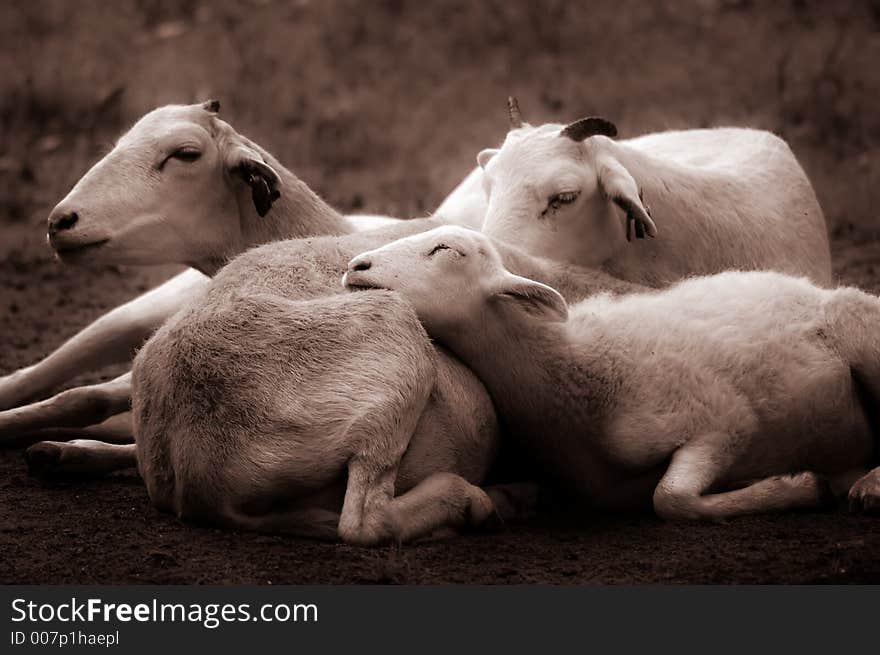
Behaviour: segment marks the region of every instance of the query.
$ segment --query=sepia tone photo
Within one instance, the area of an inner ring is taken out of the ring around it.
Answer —
[[[875,0],[428,1],[386,0],[10,0],[0,6],[0,543],[5,558],[3,584],[868,584],[880,582],[880,68],[880,3]]]

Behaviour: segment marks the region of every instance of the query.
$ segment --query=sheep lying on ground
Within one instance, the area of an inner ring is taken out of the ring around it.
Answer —
[[[49,243],[64,263],[109,262],[132,264],[186,263],[193,267],[146,294],[107,313],[39,363],[0,378],[0,410],[40,395],[79,373],[129,359],[152,332],[208,284],[208,277],[230,258],[255,245],[278,239],[328,234],[343,234],[399,224],[399,220],[374,216],[341,216],[266,151],[218,118],[219,102],[212,101],[200,104],[164,106],[149,112],[118,140],[111,152],[94,165],[49,215]],[[0,412],[0,442],[19,439],[26,434],[47,434],[46,438],[92,437],[67,443],[41,442],[27,452],[31,470],[40,473],[105,473],[134,462],[134,446],[108,446],[92,438],[125,443],[133,440],[129,414],[130,373],[109,382],[71,389],[46,400]]]
[[[880,299],[852,288],[821,289],[802,279],[771,272],[732,272],[686,280],[667,290],[621,296],[597,295],[568,309],[561,295],[549,286],[509,273],[487,236],[449,226],[409,237],[353,258],[343,282],[350,288],[395,289],[409,300],[429,334],[457,355],[486,384],[507,434],[527,449],[552,481],[601,508],[616,509],[652,503],[658,514],[669,519],[721,519],[742,514],[816,507],[825,500],[821,475],[847,487],[853,505],[880,509],[880,468],[850,484],[874,465],[874,439],[860,396],[873,408],[880,397]]]
[[[338,520],[340,537],[354,543],[376,543],[392,538],[411,539],[440,529],[482,522],[493,508],[507,515],[523,502],[519,487],[489,490],[491,497],[478,488],[495,455],[498,435],[494,412],[484,388],[467,369],[442,352],[436,354],[408,304],[392,293],[347,294],[339,282],[348,262],[356,253],[441,224],[434,219],[408,221],[392,228],[344,236],[284,241],[266,245],[241,255],[221,270],[204,294],[167,322],[147,343],[134,361],[133,399],[138,465],[154,504],[189,520],[240,528],[332,537]],[[549,262],[504,248],[510,268],[552,282],[574,297],[609,289],[624,291],[633,287],[598,273]]]
[[[128,407],[128,375],[113,382],[72,390],[45,402],[17,408],[24,402],[40,398],[80,373],[131,360],[134,351],[159,326],[209,283],[208,279],[225,261],[249,248],[272,240],[327,234],[342,234],[394,225],[399,220],[376,216],[342,216],[317,198],[313,192],[265,150],[220,119],[218,101],[197,104],[164,106],[147,113],[118,140],[113,149],[90,169],[48,216],[48,241],[59,259],[67,264],[96,263],[144,264],[184,263],[193,267],[153,290],[105,314],[38,363],[0,377],[0,410],[16,408],[0,414],[0,442],[39,430],[88,426]],[[83,433],[119,440],[131,439],[130,422],[122,418]]]
[[[787,144],[773,134],[760,130],[727,128],[668,131],[615,142],[616,127],[601,118],[582,119],[567,126],[551,124],[534,127],[523,123],[513,103],[510,131],[501,149],[483,150],[478,157],[488,201],[482,231],[495,239],[508,241],[531,253],[588,266],[600,266],[621,278],[661,287],[690,274],[708,274],[730,269],[771,270],[808,277],[817,284],[828,285],[832,279],[829,244],[823,214],[808,178]],[[657,237],[627,244],[633,228],[636,235]],[[470,189],[476,185],[474,172],[465,180]]]

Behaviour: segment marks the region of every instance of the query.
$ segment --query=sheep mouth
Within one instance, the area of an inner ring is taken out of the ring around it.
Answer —
[[[58,256],[76,256],[99,249],[109,242],[109,238],[83,244],[53,244],[53,249]]]
[[[359,291],[371,289],[375,289],[388,290],[388,288],[371,281],[366,277],[350,271],[343,276],[343,287],[352,291]]]

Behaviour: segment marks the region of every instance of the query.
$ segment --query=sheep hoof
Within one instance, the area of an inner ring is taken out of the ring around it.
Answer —
[[[487,530],[496,530],[508,522],[521,521],[535,517],[537,513],[539,490],[538,486],[530,483],[517,483],[489,487],[485,489],[486,494],[492,503],[493,510],[481,527]]]
[[[855,482],[850,489],[848,497],[850,511],[872,514],[880,513],[880,467],[873,470]]]
[[[61,463],[63,451],[63,445],[56,442],[49,442],[47,441],[34,444],[25,451],[24,456],[28,469],[29,476],[40,478],[49,478],[58,474],[61,469]]]

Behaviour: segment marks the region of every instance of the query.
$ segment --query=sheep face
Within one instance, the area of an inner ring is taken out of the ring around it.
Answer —
[[[113,149],[87,172],[51,213],[48,222],[48,241],[60,259],[66,262],[94,261],[135,264],[188,263],[214,256],[222,257],[240,235],[240,204],[249,197],[242,179],[262,175],[277,186],[277,177],[257,152],[215,115],[220,104],[213,102],[202,105],[161,107],[147,114],[120,138]]]
[[[566,304],[558,292],[543,284],[514,275],[505,269],[498,253],[488,237],[474,231],[456,226],[446,226],[401,239],[353,258],[343,279],[343,285],[350,290],[367,289],[387,289],[400,292],[411,304],[428,332],[434,337],[453,344],[464,328],[483,315],[487,307],[505,304],[499,301],[514,301],[531,314],[555,320],[564,319],[567,315]]]
[[[482,230],[491,237],[511,243],[533,254],[588,266],[597,266],[611,257],[627,240],[627,227],[611,200],[615,200],[607,187],[609,180],[607,163],[613,159],[610,149],[615,144],[605,135],[595,135],[579,140],[564,131],[570,128],[555,123],[535,127],[528,126],[510,131],[500,150],[485,150],[478,155],[478,162],[484,170],[484,186],[489,202]],[[639,203],[637,188],[634,181],[628,192]]]

